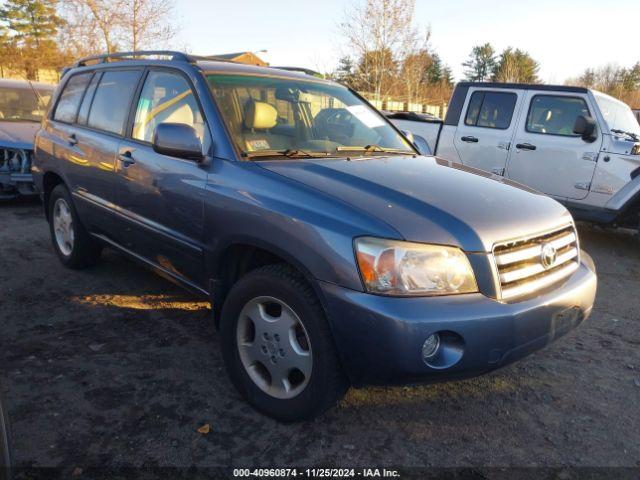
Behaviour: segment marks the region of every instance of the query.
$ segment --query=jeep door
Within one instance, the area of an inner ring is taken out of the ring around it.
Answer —
[[[463,164],[503,176],[518,115],[525,94],[523,90],[499,90],[487,88],[474,87],[470,88],[454,138],[454,145]]]
[[[187,77],[178,70],[166,68],[151,68],[146,72],[144,81],[133,107],[126,137],[121,143],[118,150],[116,192],[119,207],[126,216],[128,234],[132,242],[132,251],[169,275],[200,287],[205,287],[202,243],[204,207],[203,194],[207,178],[207,170],[196,161],[163,155],[155,152],[152,145],[156,126],[162,123],[182,123],[193,127],[204,146],[202,151],[209,151],[210,137],[195,91]]]
[[[526,113],[520,116],[507,168],[506,176],[549,195],[563,199],[582,199],[587,196],[593,176],[603,136],[599,130],[591,141],[586,141],[572,132],[576,118],[580,115],[593,115],[594,110],[586,93],[551,92],[535,90],[530,90],[527,95],[526,104]]]

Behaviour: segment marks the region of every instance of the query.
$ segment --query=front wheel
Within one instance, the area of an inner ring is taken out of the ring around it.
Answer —
[[[298,421],[313,418],[332,406],[343,396],[348,388],[348,383],[340,365],[327,322],[316,296],[308,284],[297,272],[285,265],[269,265],[246,274],[232,289],[222,309],[221,335],[223,343],[223,354],[231,380],[246,400],[259,411],[283,421]]]

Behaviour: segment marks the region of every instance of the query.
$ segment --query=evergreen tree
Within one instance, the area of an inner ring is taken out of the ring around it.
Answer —
[[[537,74],[539,69],[539,64],[525,51],[508,47],[503,51],[495,65],[492,80],[498,82],[527,83],[538,83],[539,79]]]
[[[0,61],[10,67],[23,70],[28,79],[37,80],[39,68],[56,68],[60,66],[61,57],[55,40],[59,27],[63,24],[56,12],[57,0],[7,0],[0,10],[0,23],[5,31],[0,36],[1,48],[3,53]]]
[[[468,81],[485,81],[489,79],[496,66],[495,50],[490,43],[486,43],[486,44],[473,47],[468,60],[462,64],[465,68],[465,76]]]
[[[356,81],[355,66],[350,56],[345,56],[341,58],[340,57],[338,66],[333,76],[335,80],[348,86],[352,88],[357,88]]]

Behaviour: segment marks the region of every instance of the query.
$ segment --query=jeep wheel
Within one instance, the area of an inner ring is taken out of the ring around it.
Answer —
[[[49,199],[49,223],[53,246],[61,261],[67,267],[78,269],[93,265],[100,258],[101,246],[89,235],[80,222],[73,206],[70,195],[66,187],[58,184],[53,190]]]
[[[298,421],[313,418],[332,406],[345,394],[348,384],[340,366],[328,325],[319,303],[313,291],[302,277],[286,265],[270,265],[253,271],[242,278],[232,289],[223,307],[221,329],[224,357],[231,380],[246,400],[259,411],[283,421]]]

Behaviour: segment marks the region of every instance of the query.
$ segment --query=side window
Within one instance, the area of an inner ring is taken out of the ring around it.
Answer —
[[[193,92],[185,78],[180,74],[163,71],[151,71],[146,79],[138,102],[132,134],[132,138],[151,143],[157,125],[164,123],[179,123],[189,125],[195,129],[202,142],[204,135],[204,120]]]
[[[87,123],[88,116],[90,107],[92,103],[96,88],[100,80],[101,76],[101,72],[97,72],[93,77],[88,87],[87,88],[81,104],[77,119],[77,123],[83,125]]]
[[[117,134],[122,134],[126,120],[128,116],[130,103],[137,85],[140,74],[140,71],[126,70],[120,71],[108,71],[104,72],[96,91],[91,106],[87,123],[90,127]]]
[[[72,123],[76,121],[77,112],[85,90],[94,72],[87,73],[77,74],[71,77],[67,82],[61,94],[56,107],[53,118],[54,120],[68,123]]]
[[[573,128],[577,117],[581,115],[589,116],[589,110],[585,101],[579,97],[574,97],[554,95],[536,95],[531,102],[526,124],[526,131],[533,133],[566,136],[578,136],[573,133]]]
[[[477,91],[472,94],[467,110],[465,121],[465,125],[470,126],[498,129],[506,129],[510,126],[518,96],[514,93],[481,91]]]

